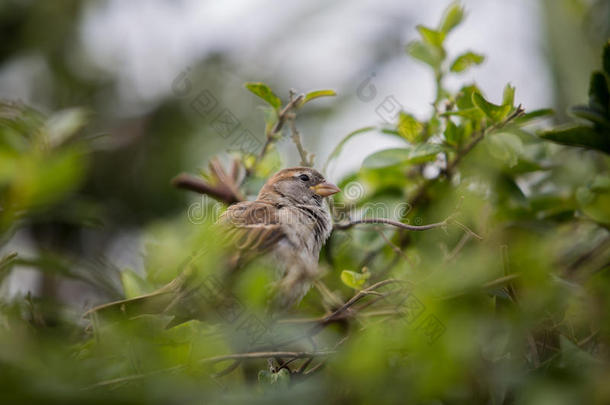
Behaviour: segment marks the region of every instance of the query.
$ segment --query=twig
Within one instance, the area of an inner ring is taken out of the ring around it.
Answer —
[[[610,247],[610,236],[606,236],[601,242],[569,264],[564,271],[565,276],[570,279],[574,279],[578,273],[578,269],[582,267],[588,262],[593,260],[597,257],[603,254],[608,251],[608,247]]]
[[[301,141],[300,134],[296,127],[296,113],[293,111],[287,110],[285,116],[288,120],[290,124],[291,137],[298,151],[301,158],[301,165],[309,167],[313,166],[313,154],[309,154],[304,148]],[[292,90],[290,90],[289,95],[291,104],[294,98],[295,92]],[[293,109],[297,106],[295,103]],[[301,99],[304,95],[300,95]]]
[[[412,231],[423,231],[436,228],[444,227],[452,223],[453,223],[475,238],[482,240],[483,238],[463,224],[454,219],[455,214],[448,217],[448,218],[441,222],[418,226],[416,225],[411,225],[385,218],[365,218],[354,220],[341,224],[335,224],[334,229],[337,230],[345,230],[350,228],[355,225],[362,224],[385,224]]]
[[[280,111],[278,115],[278,119],[273,127],[266,134],[266,140],[260,153],[253,167],[255,167],[266,154],[268,149],[275,139],[277,134],[281,131],[289,113],[294,109],[298,107],[298,104],[302,101],[305,96],[301,94],[293,99],[289,101],[285,107]],[[245,173],[248,175],[252,173],[252,168]]]
[[[413,266],[413,264],[409,257],[395,244],[387,238],[381,229],[377,228],[376,229],[377,232],[391,248],[396,254],[402,257],[412,266]]]
[[[588,336],[585,338],[577,342],[577,344],[580,348],[581,347],[586,344],[590,341],[597,336],[600,331],[601,330],[597,329]]]
[[[212,375],[215,379],[216,378],[224,376],[229,374],[237,368],[242,363],[242,359],[236,359],[235,361],[224,369]]]
[[[523,114],[525,110],[519,105],[512,114],[502,121],[482,129],[478,132],[466,146],[459,150],[454,160],[450,162],[445,170],[446,177],[451,177],[453,171],[463,157],[469,153],[480,141],[484,139],[487,134],[503,127]]]
[[[470,233],[466,232],[468,233],[463,234],[462,236],[456,245],[452,250],[451,252],[448,252],[446,257],[445,258],[445,262],[449,262],[453,260],[463,248],[470,239],[471,237]]]
[[[200,363],[216,363],[228,360],[241,359],[254,359],[276,357],[304,358],[326,356],[336,353],[336,351],[301,352],[277,351],[264,351],[260,352],[240,353],[223,355],[206,358],[199,360]]]
[[[393,279],[387,279],[374,284],[367,288],[360,291],[338,309],[331,313],[320,318],[299,319],[291,320],[292,319],[278,321],[278,323],[315,323],[310,330],[299,336],[294,337],[276,345],[277,346],[284,346],[304,338],[308,338],[317,334],[328,325],[335,322],[343,319],[348,316],[343,315],[349,312],[347,311],[362,298],[368,295],[379,295],[379,293],[373,290],[392,283],[401,283],[401,280]],[[387,296],[386,293],[383,297]]]
[[[84,390],[90,389],[123,383],[134,381],[161,374],[165,373],[169,373],[180,370],[185,368],[184,364],[176,366],[143,374],[136,374],[102,381],[83,388]]]
[[[235,363],[239,364],[243,359],[255,359],[275,357],[310,358],[327,356],[336,353],[336,351],[303,352],[290,352],[286,351],[268,352],[261,352],[241,353],[217,356],[206,358],[199,360],[200,364],[217,363],[228,360],[239,360],[219,373],[231,372],[236,367]],[[182,370],[187,366],[179,365],[170,368],[143,374],[138,374],[102,381],[85,388],[88,389],[127,382],[133,381],[149,377],[154,375]]]
[[[362,298],[367,295],[376,293],[376,289],[391,283],[399,283],[402,281],[395,279],[388,279],[376,283],[369,287],[360,291],[344,304],[339,308],[332,313],[323,318],[318,326],[322,326],[322,327],[331,322],[336,318],[345,312]]]
[[[278,116],[278,120],[273,128],[272,133],[273,135],[281,130],[289,112],[297,107],[299,103],[303,100],[305,96],[302,93],[295,98],[290,101],[280,112]]]
[[[456,156],[452,161],[448,163],[443,173],[446,178],[451,178],[455,169],[460,162],[478,143],[484,139],[486,135],[495,130],[502,128],[515,119],[523,115],[525,111],[520,104],[512,114],[503,121],[481,129],[473,135],[472,140],[462,148],[458,150]],[[426,179],[417,189],[409,201],[410,206],[415,207],[426,194],[428,188],[443,176],[439,176],[432,179]]]
[[[343,304],[342,300],[335,294],[331,291],[326,286],[321,280],[315,280],[313,284],[317,288],[320,293],[322,297],[324,303],[324,297],[328,301],[332,308],[335,308]]]
[[[312,156],[314,155],[308,153],[304,148],[301,141],[300,135],[296,127],[294,114],[291,114],[290,121],[289,119],[292,136],[291,137],[300,155],[301,159],[301,165],[309,167],[313,166]]]
[[[520,277],[521,276],[517,273],[513,273],[488,282],[483,284],[482,288],[487,289],[501,285]]]
[[[528,333],[527,336],[527,341],[529,346],[530,346],[532,361],[536,369],[540,366],[540,360],[539,353],[538,353],[536,341],[532,333]]]
[[[326,362],[324,361],[322,361],[315,366],[310,369],[304,373],[304,376],[309,376],[313,374],[321,369],[325,366]]]
[[[452,224],[453,223],[462,229],[467,234],[479,240],[480,240],[484,239],[479,235],[474,232],[469,228],[465,225],[458,221],[454,219],[451,219]]]
[[[347,223],[339,224],[335,224],[334,229],[337,230],[345,230],[359,224],[382,224],[391,225],[400,228],[413,231],[422,231],[442,227],[448,224],[447,220],[437,223],[419,226],[406,224],[404,223],[385,218],[361,218],[363,219],[351,220]]]
[[[313,360],[313,357],[310,357],[294,372],[297,374],[302,374],[309,365]]]

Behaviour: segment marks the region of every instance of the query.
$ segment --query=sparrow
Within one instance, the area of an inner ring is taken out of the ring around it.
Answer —
[[[302,299],[319,274],[318,261],[320,250],[332,232],[332,219],[325,198],[341,191],[337,186],[327,181],[321,173],[309,167],[291,167],[278,172],[267,181],[254,201],[246,201],[231,205],[219,218],[218,224],[228,229],[228,237],[235,248],[247,256],[266,254],[278,269],[275,305],[286,310]]]
[[[235,250],[236,254],[227,264],[229,274],[242,267],[251,260],[262,255],[268,256],[278,270],[275,299],[270,308],[279,311],[289,309],[301,299],[319,274],[318,261],[320,249],[332,232],[332,219],[324,199],[340,191],[337,186],[329,182],[316,170],[308,167],[294,167],[279,171],[265,183],[255,200],[235,203],[229,206],[217,221],[218,231],[225,236],[226,247]],[[89,310],[84,316],[121,314],[130,318],[140,315],[164,313],[174,317],[168,327],[199,317],[204,311],[206,302],[199,299],[198,291],[201,287],[201,282],[197,280],[197,268],[186,264],[193,261],[194,257],[185,262],[185,269],[177,278],[154,292],[141,296],[100,305]]]

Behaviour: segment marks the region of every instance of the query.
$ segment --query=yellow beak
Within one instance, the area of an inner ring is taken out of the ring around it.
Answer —
[[[315,186],[311,186],[310,189],[315,193],[323,197],[326,197],[332,195],[341,191],[337,186],[331,183],[327,182],[323,182]]]

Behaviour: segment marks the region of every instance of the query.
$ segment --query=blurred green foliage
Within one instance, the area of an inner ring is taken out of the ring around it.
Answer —
[[[169,178],[183,169],[175,160],[186,147],[179,136],[160,139],[155,133],[191,134],[196,131],[178,106],[169,104],[127,126],[135,135],[133,143],[117,147],[98,134],[101,118],[87,112],[97,107],[70,108],[58,101],[57,112],[46,114],[19,103],[0,103],[0,244],[13,250],[17,233],[28,231],[38,243],[35,251],[7,251],[0,259],[0,278],[4,291],[0,301],[0,402],[5,403],[213,403],[289,401],[295,403],[466,403],[517,404],[610,402],[608,353],[610,297],[610,190],[608,149],[610,112],[610,44],[604,48],[600,70],[591,75],[589,105],[572,109],[579,120],[568,129],[544,127],[539,120],[551,116],[552,110],[524,111],[518,104],[518,91],[508,83],[501,100],[489,100],[473,82],[453,92],[445,86],[446,79],[481,64],[484,57],[470,50],[448,61],[445,40],[466,16],[462,7],[454,2],[435,28],[417,26],[421,38],[407,45],[407,54],[429,66],[437,89],[429,115],[424,120],[407,111],[397,111],[392,124],[355,129],[339,142],[322,167],[339,164],[344,146],[355,137],[380,132],[402,144],[367,156],[361,168],[342,179],[331,209],[338,225],[360,218],[383,217],[415,226],[448,220],[443,227],[417,232],[370,223],[335,230],[319,261],[325,275],[292,312],[271,317],[267,305],[274,276],[267,261],[257,259],[236,275],[227,275],[231,252],[224,252],[212,214],[194,220],[183,211],[186,197],[169,187]],[[265,145],[259,153],[243,151],[232,154],[240,174],[239,191],[251,197],[266,177],[283,166],[276,145],[289,132],[305,164],[315,159],[304,149],[293,123],[306,102],[335,92],[323,89],[283,100],[264,83],[247,83],[245,87],[265,102]],[[126,267],[119,270],[96,254],[117,238],[119,227],[139,226],[146,244],[143,249],[144,273]],[[35,269],[43,276],[41,293],[9,296],[7,284],[16,265]],[[85,283],[97,302],[112,302],[86,315],[57,286],[63,277]],[[2,29],[27,33],[47,6],[22,7]],[[49,48],[58,52],[68,26],[48,38]],[[207,182],[220,181],[225,172],[213,166],[200,177]],[[217,204],[206,198],[199,208],[216,214]],[[5,42],[1,55],[15,51]],[[355,297],[354,306],[340,310]]]

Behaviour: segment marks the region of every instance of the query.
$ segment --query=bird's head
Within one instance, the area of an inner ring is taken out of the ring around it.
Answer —
[[[280,203],[313,204],[321,205],[324,198],[341,191],[337,186],[325,180],[324,176],[314,169],[307,167],[294,167],[281,170],[271,177],[262,188],[257,199]]]

